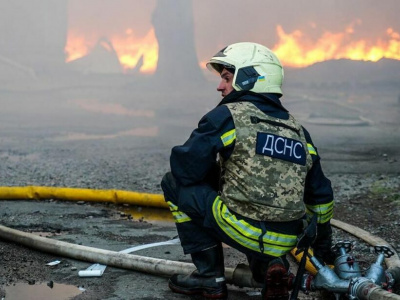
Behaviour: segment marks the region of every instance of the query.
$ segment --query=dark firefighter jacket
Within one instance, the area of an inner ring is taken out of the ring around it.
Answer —
[[[261,94],[245,91],[240,92],[234,91],[222,99],[222,100],[214,109],[209,112],[199,121],[198,128],[194,130],[188,140],[182,145],[176,146],[172,149],[170,161],[171,171],[180,184],[185,186],[192,185],[204,181],[206,177],[215,165],[218,153],[224,160],[228,160],[235,146],[235,142],[225,147],[220,137],[235,128],[233,120],[230,112],[224,104],[244,101],[248,101],[254,104],[262,111],[268,115],[278,118],[287,120],[289,117],[288,111],[283,107],[277,94]],[[304,200],[307,210],[307,216],[316,213],[318,216],[318,223],[326,223],[332,218],[333,206],[333,193],[329,179],[326,178],[322,170],[320,162],[320,157],[308,131],[304,129],[306,140],[315,149],[312,154],[313,166],[307,174],[304,195]]]

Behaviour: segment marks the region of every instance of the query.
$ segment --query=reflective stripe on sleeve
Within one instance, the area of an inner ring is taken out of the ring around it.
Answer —
[[[213,215],[218,225],[230,238],[244,247],[257,252],[261,252],[258,238],[262,234],[262,230],[250,224],[243,220],[238,220],[235,215],[231,214],[229,210],[219,197],[214,200],[213,207]],[[275,257],[279,257],[287,253],[296,246],[297,236],[267,231],[263,237],[264,253]]]
[[[317,155],[317,153],[315,149],[312,144],[308,143],[307,142],[307,146],[309,153],[313,155]]]
[[[184,213],[178,210],[178,206],[177,206],[170,201],[167,201],[169,208],[172,213],[174,219],[176,223],[181,223],[191,221],[191,218]]]
[[[236,138],[236,130],[234,129],[232,129],[221,136],[221,139],[223,143],[224,147],[225,147],[233,143],[233,142]]]
[[[328,222],[331,218],[332,220],[333,214],[334,202],[332,201],[326,204],[312,205],[306,205],[306,210],[307,218],[311,218],[313,214],[317,214],[318,218],[318,223],[322,224]]]

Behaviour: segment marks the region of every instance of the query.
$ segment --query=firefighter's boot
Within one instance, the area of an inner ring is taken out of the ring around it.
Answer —
[[[181,275],[176,274],[171,277],[169,281],[169,287],[173,292],[190,295],[196,294],[200,294],[207,298],[214,299],[222,299],[227,297],[227,288],[224,275],[224,266],[222,246],[219,245],[211,248],[191,254],[192,260],[197,269],[189,275]]]
[[[264,284],[262,291],[262,300],[289,300],[289,291],[292,287],[292,283],[295,275],[289,273],[281,261],[275,260],[270,263],[270,264],[265,275]]]

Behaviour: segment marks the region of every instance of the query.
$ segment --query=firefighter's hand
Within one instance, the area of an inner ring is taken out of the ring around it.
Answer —
[[[314,256],[323,264],[325,263],[330,264],[334,263],[336,257],[335,253],[331,250],[332,244],[332,230],[329,222],[322,224],[318,224],[317,229],[317,237],[313,245]]]

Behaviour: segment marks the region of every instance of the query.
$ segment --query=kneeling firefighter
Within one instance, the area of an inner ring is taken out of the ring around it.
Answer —
[[[246,255],[255,280],[264,284],[262,299],[288,299],[293,276],[290,272],[286,254],[296,246],[297,239],[313,215],[317,215],[317,237],[313,246],[316,257],[330,263],[332,259],[331,247],[332,237],[330,222],[333,212],[333,193],[330,182],[323,173],[320,162],[320,158],[308,132],[299,123],[281,104],[283,71],[280,61],[272,51],[260,44],[244,42],[228,45],[208,61],[207,67],[217,72],[221,78],[217,89],[223,97],[222,101],[199,121],[198,126],[185,143],[172,149],[170,160],[171,171],[164,176],[161,183],[165,198],[174,217],[184,253],[190,255],[197,270],[189,275],[173,275],[169,281],[169,286],[174,292],[186,294],[201,294],[206,297],[215,299],[227,297],[227,288],[224,276],[224,267],[222,242],[240,251]]]

